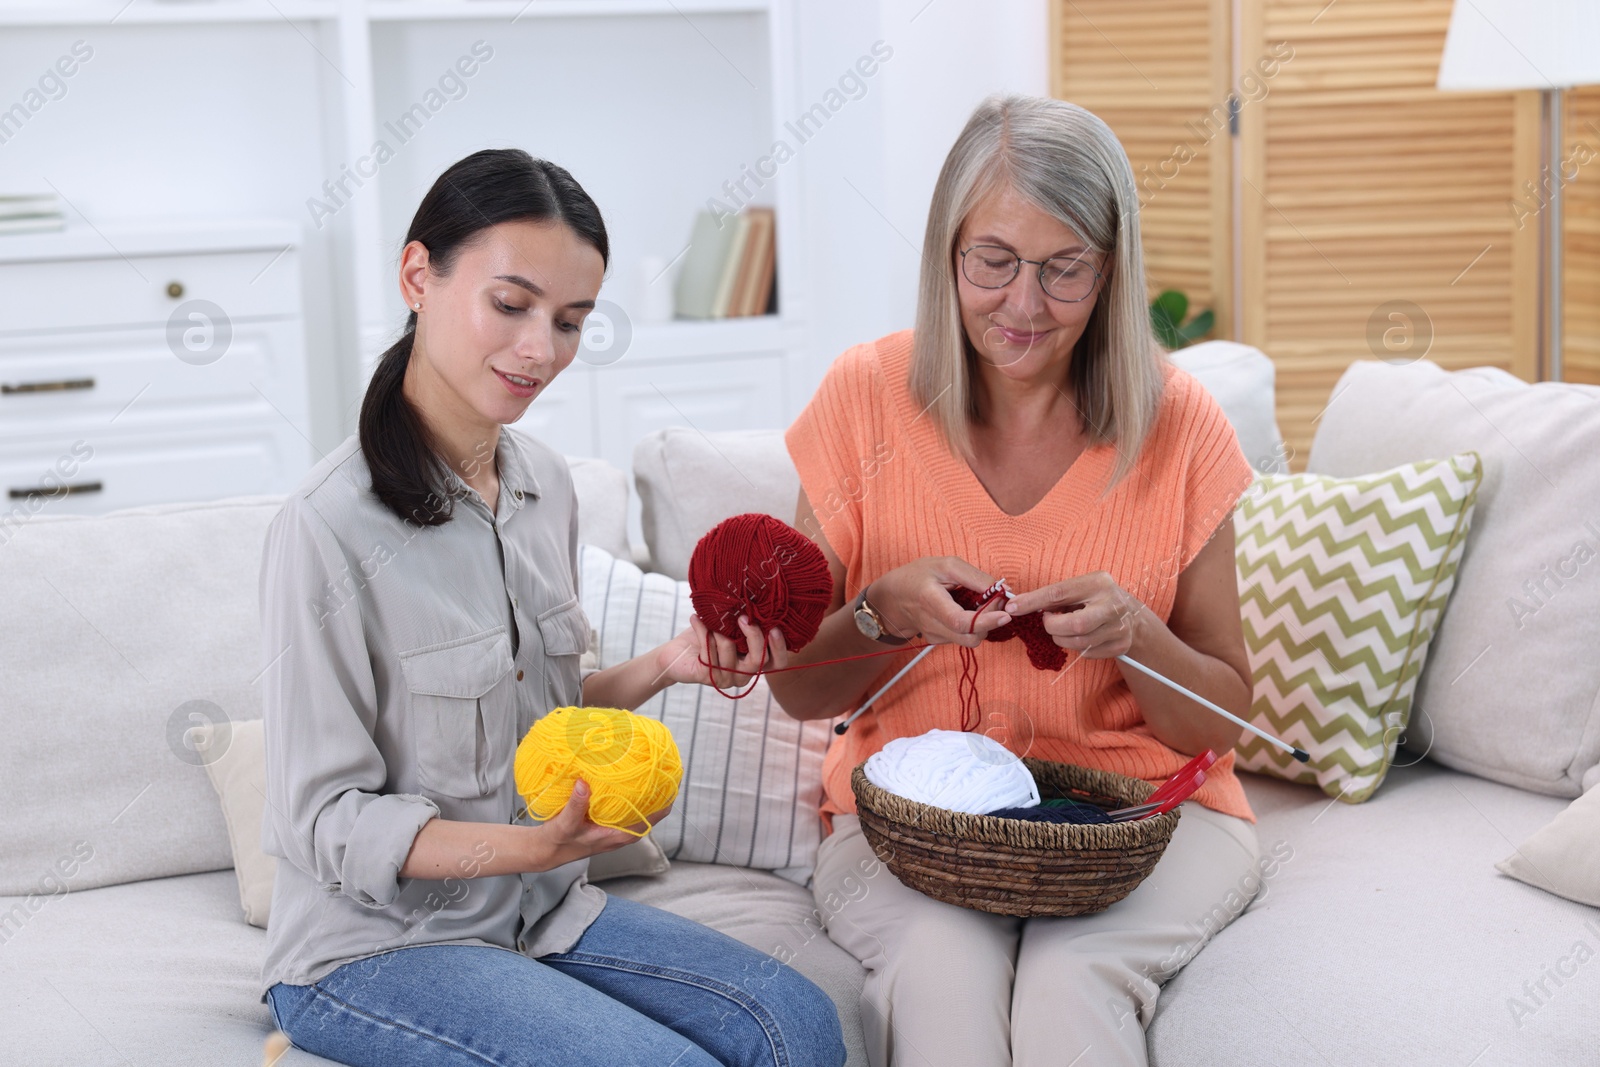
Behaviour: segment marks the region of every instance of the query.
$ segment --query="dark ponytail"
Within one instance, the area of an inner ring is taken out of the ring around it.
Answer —
[[[603,263],[609,263],[609,239],[598,207],[566,169],[517,149],[480,150],[454,164],[441,174],[419,205],[405,240],[419,242],[429,251],[430,272],[447,276],[462,248],[484,230],[498,223],[522,220],[563,222],[601,254]],[[413,346],[417,316],[409,312],[404,333],[381,357],[365,392],[359,419],[359,441],[371,475],[373,492],[396,516],[420,526],[441,525],[451,519],[451,499],[444,486],[446,469],[418,412],[404,396],[402,387]]]

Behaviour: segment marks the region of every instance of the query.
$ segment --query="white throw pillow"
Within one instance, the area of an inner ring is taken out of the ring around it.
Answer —
[[[615,555],[631,555],[627,529],[629,495],[627,474],[608,462],[595,458],[566,456],[578,501],[579,538],[581,542],[599,545]]]
[[[1538,888],[1593,907],[1600,907],[1600,811],[1600,786],[1589,790],[1535,834],[1511,855],[1496,865],[1500,871]]]
[[[800,485],[798,475],[785,445],[782,429],[707,433],[685,428],[670,428],[647,434],[637,442],[633,455],[634,478],[641,505],[641,524],[653,571],[684,580],[695,543],[714,525],[733,515],[751,512],[768,513],[786,522],[793,522]]]
[[[260,719],[254,720],[203,724],[194,728],[195,750],[201,754],[210,783],[217,792],[228,831],[244,917],[249,924],[263,928],[267,927],[277,858],[263,852],[260,841],[265,804],[266,774],[264,751],[264,730]]]
[[[1456,769],[1536,792],[1576,798],[1586,776],[1600,761],[1600,654],[1600,461],[1600,387],[1557,383],[1528,384],[1492,366],[1449,373],[1433,363],[1395,364],[1365,359],[1352,364],[1338,382],[1320,422],[1307,466],[1310,473],[1352,477],[1438,456],[1476,450],[1485,464],[1470,539],[1418,686],[1406,745]]]
[[[783,712],[762,678],[748,696],[732,701],[706,685],[672,685],[634,711],[666,723],[681,751],[685,775],[672,811],[652,832],[672,859],[769,869],[804,886],[821,839],[822,762],[833,737],[833,720],[796,721]],[[693,612],[687,583],[641,569],[590,544],[580,546],[580,595],[585,613],[598,632],[599,667],[611,667],[666,642],[686,627]]]
[[[1258,348],[1228,340],[1213,340],[1170,352],[1169,361],[1194,376],[1216,400],[1236,432],[1241,449],[1257,474],[1287,474],[1289,454],[1276,421],[1275,364]]]
[[[70,857],[92,849],[92,859],[79,865],[70,887],[77,890],[228,868],[229,837],[196,754],[186,738],[199,723],[259,718],[262,662],[256,591],[265,530],[281,505],[281,498],[242,498],[201,504],[162,505],[95,516],[54,515],[47,498],[36,514],[0,504],[0,777],[0,894],[25,894]]]

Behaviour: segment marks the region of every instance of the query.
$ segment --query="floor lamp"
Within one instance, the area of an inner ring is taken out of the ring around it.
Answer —
[[[1562,379],[1562,189],[1565,179],[1563,91],[1574,87],[1600,83],[1600,0],[1455,0],[1436,83],[1440,90],[1541,90],[1544,157],[1544,197],[1540,283],[1542,319],[1541,367],[1547,380]]]

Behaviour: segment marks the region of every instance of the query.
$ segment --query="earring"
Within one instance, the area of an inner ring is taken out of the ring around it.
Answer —
[[[415,310],[420,310],[422,306],[420,302],[416,302],[412,305]]]

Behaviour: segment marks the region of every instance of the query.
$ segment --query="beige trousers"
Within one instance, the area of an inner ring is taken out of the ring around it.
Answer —
[[[1160,987],[1248,904],[1260,887],[1263,864],[1253,823],[1189,802],[1181,804],[1181,818],[1168,847],[1148,877],[1127,897],[1096,915],[1015,919],[946,904],[905,886],[873,855],[854,814],[837,815],[817,854],[813,890],[831,938],[868,968],[860,1010],[871,1067],[1092,1067],[1146,1064],[1145,1030],[1153,1015]]]

